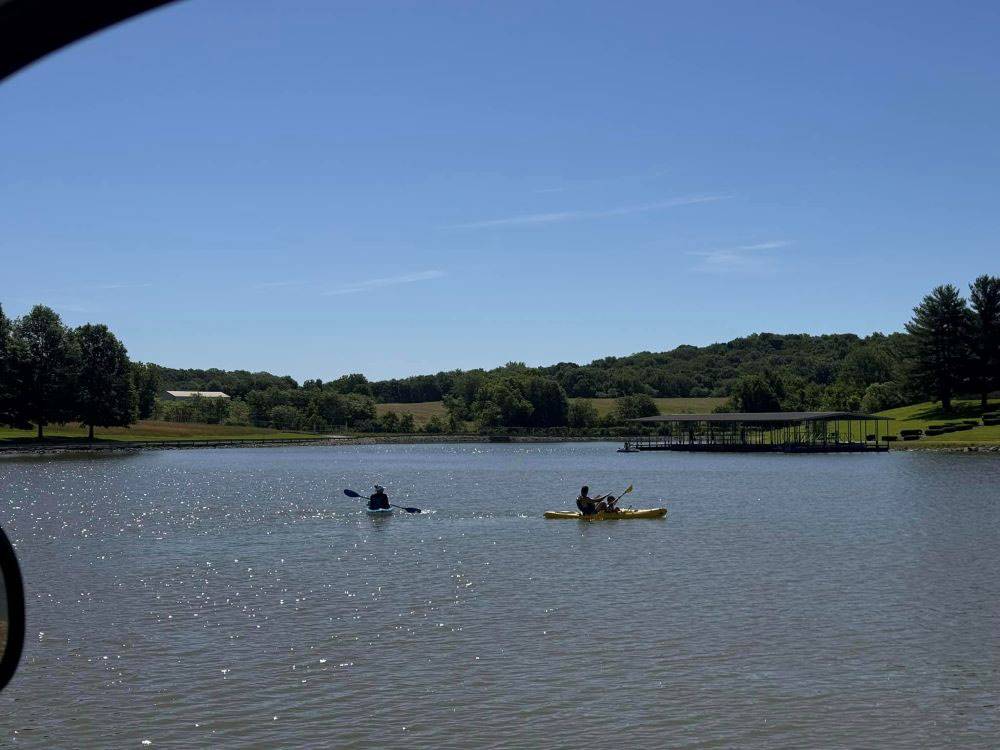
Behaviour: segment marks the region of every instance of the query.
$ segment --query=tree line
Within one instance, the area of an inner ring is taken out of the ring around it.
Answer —
[[[951,411],[954,399],[960,395],[976,395],[985,411],[990,393],[1000,389],[1000,277],[983,275],[971,282],[967,300],[956,286],[949,284],[936,287],[914,307],[912,318],[905,326],[907,334],[890,336],[873,335],[847,353],[829,385],[807,381],[789,370],[775,369],[744,374],[731,386],[729,409],[734,411],[825,410],[876,412],[910,403],[928,400],[940,402],[944,411]]]
[[[151,410],[156,394],[156,383],[152,382],[145,364],[130,362],[125,347],[105,325],[88,323],[72,329],[64,325],[58,315],[48,307],[39,305],[15,321],[7,317],[0,305],[0,424],[23,428],[35,426],[39,439],[43,438],[45,426],[54,423],[77,422],[88,427],[92,439],[94,427],[126,426],[133,423],[143,410]]]
[[[70,330],[48,307],[38,306],[16,321],[6,317],[0,305],[0,423],[22,427],[36,425],[40,437],[47,424],[75,421],[93,427],[127,426],[137,419],[222,423],[320,431],[342,427],[369,432],[413,432],[410,414],[376,413],[376,403],[445,402],[446,418],[433,418],[425,429],[431,432],[482,430],[613,427],[631,418],[657,414],[654,397],[728,396],[727,409],[735,411],[787,411],[832,410],[875,412],[923,400],[939,400],[948,411],[957,395],[976,393],[985,408],[990,392],[1000,389],[1000,277],[983,275],[970,284],[967,298],[952,284],[936,287],[919,302],[903,333],[862,337],[851,334],[809,335],[760,333],[704,347],[680,346],[670,351],[601,358],[585,366],[567,362],[539,368],[515,361],[494,369],[458,370],[373,382],[358,372],[329,381],[296,379],[264,372],[182,369],[129,361],[125,347],[103,324],[87,324]],[[161,389],[224,391],[231,399],[159,400]],[[616,398],[614,411],[600,418],[591,398]]]

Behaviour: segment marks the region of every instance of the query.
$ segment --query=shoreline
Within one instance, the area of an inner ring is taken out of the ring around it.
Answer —
[[[577,436],[487,436],[471,435],[398,435],[337,436],[310,438],[239,439],[234,440],[112,441],[84,444],[77,442],[34,444],[29,442],[6,445],[0,444],[0,457],[56,455],[77,453],[85,454],[134,453],[141,451],[242,448],[267,448],[301,446],[401,445],[440,444],[541,444],[548,443],[621,442],[622,438]],[[935,443],[919,445],[915,442],[889,448],[890,452],[1000,453],[1000,444],[988,443]]]
[[[0,458],[14,456],[51,455],[78,453],[88,454],[127,453],[156,450],[215,449],[236,448],[267,448],[301,446],[337,446],[395,444],[476,444],[596,442],[619,442],[618,438],[590,437],[504,436],[499,439],[477,435],[398,435],[370,436],[352,437],[331,437],[280,439],[141,441],[110,441],[91,444],[75,442],[34,444],[36,443],[0,444]]]

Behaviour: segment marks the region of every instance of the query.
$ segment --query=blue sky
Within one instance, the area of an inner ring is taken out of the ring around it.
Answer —
[[[0,85],[0,302],[14,315],[41,301],[56,308],[68,322],[105,321],[123,338],[133,358],[180,367],[248,368],[326,379],[357,370],[378,378],[523,361],[542,364],[713,342],[757,332],[899,331],[919,297],[939,282],[967,285],[978,273],[999,273],[1000,57],[995,51],[1000,7],[994,3],[343,2],[188,0],[129,22],[59,52]]]

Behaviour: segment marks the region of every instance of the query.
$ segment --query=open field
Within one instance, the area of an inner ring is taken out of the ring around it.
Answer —
[[[432,416],[437,416],[443,421],[447,421],[447,412],[442,401],[434,401],[430,402],[404,403],[382,403],[375,405],[379,416],[387,412],[392,411],[400,415],[408,413],[413,415],[416,427],[421,427],[427,423]]]
[[[924,402],[881,412],[880,416],[890,417],[892,421],[888,425],[888,433],[898,435],[900,429],[926,429],[929,425],[960,421],[964,419],[978,419],[983,412],[978,399],[954,401],[952,413],[945,414],[938,403]],[[897,442],[896,446],[914,447],[955,444],[1000,444],[1000,425],[985,426],[981,425],[968,430],[953,432],[931,437],[922,437],[916,441]],[[986,411],[1000,411],[1000,401],[993,399]]]
[[[398,414],[408,413],[413,414],[416,426],[421,427],[435,415],[443,420],[447,420],[447,413],[442,401],[433,402],[405,403],[393,403],[377,404],[377,411],[379,415],[391,410]],[[726,397],[708,397],[704,398],[654,398],[661,413],[710,413],[716,407],[726,402]],[[614,409],[616,399],[582,399],[591,401],[602,418]]]
[[[688,398],[653,398],[661,414],[695,414],[710,413],[717,407],[729,401],[724,397],[692,397]],[[582,399],[591,401],[597,409],[599,415],[603,416],[613,410],[617,399]]]
[[[191,440],[259,440],[279,438],[316,437],[311,434],[250,427],[187,423],[178,423],[150,420],[138,421],[132,428],[95,428],[95,441]],[[75,441],[87,441],[87,429],[78,425],[49,425],[45,430],[46,441],[58,442]],[[0,427],[0,446],[4,442],[35,440],[35,430],[19,430]]]

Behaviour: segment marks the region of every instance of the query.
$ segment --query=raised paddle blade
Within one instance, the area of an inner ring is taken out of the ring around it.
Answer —
[[[352,490],[348,489],[344,489],[343,491],[346,496],[353,498],[360,498],[361,496],[360,494]]]

